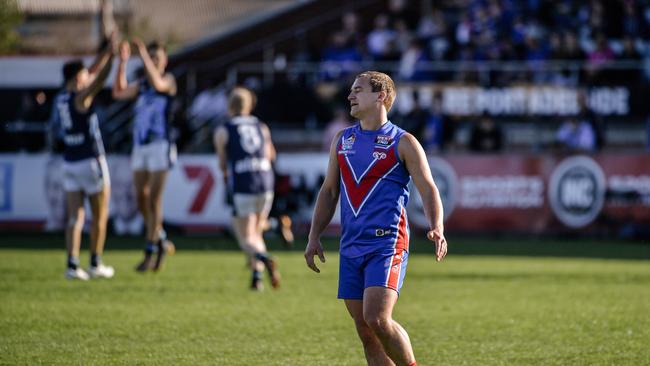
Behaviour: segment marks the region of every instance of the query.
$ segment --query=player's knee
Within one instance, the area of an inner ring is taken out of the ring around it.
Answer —
[[[107,224],[107,215],[101,213],[93,217],[92,224],[94,227],[101,230],[106,228]]]
[[[372,329],[370,329],[366,323],[365,325],[365,321],[362,326],[357,326],[357,333],[364,347],[365,348],[366,348],[374,344],[375,342],[376,337]]]
[[[379,314],[373,313],[364,313],[364,320],[367,325],[371,329],[377,334],[381,334],[385,333],[389,331],[391,322],[390,318],[384,316]]]
[[[70,218],[69,216],[67,223],[67,227],[71,229],[81,229],[83,225],[83,221],[82,217],[78,216],[71,216]]]
[[[148,194],[140,191],[141,192],[137,192],[136,197],[136,199],[138,204],[141,208],[145,206],[148,200]]]

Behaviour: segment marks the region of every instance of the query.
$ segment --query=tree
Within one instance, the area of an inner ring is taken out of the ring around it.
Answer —
[[[19,35],[15,28],[22,22],[22,16],[19,10],[16,0],[0,0],[0,54],[4,54],[11,53],[16,50],[19,43]]]

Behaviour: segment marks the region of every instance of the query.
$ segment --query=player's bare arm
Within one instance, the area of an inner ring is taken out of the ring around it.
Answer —
[[[317,255],[322,263],[325,263],[325,258],[320,240],[321,235],[331,220],[335,212],[340,192],[340,173],[337,156],[337,145],[343,131],[339,131],[331,143],[329,161],[326,176],[318,195],[316,202],[307,246],[305,250],[305,257],[307,266],[317,273],[321,273],[314,261],[314,256]]]
[[[130,44],[126,41],[121,41],[119,48],[119,60],[117,72],[115,80],[113,84],[112,93],[112,97],[117,100],[130,100],[135,98],[139,91],[139,83],[135,82],[130,85],[127,83],[126,70],[127,64],[131,54]]]
[[[94,98],[101,90],[105,82],[109,75],[112,65],[112,60],[113,56],[112,47],[108,47],[101,52],[100,57],[99,70],[97,75],[90,84],[79,92],[75,99],[75,106],[78,110],[83,112],[87,111],[90,107]]]
[[[427,233],[427,238],[435,244],[436,256],[437,261],[441,261],[447,253],[447,243],[444,236],[443,215],[443,207],[439,192],[432,177],[426,156],[422,147],[415,137],[408,133],[401,137],[398,147],[398,152],[412,178],[415,185],[421,195],[425,214],[430,225],[430,229]]]
[[[160,93],[166,93],[170,95],[176,95],[176,83],[174,77],[169,73],[163,74],[156,66],[150,56],[146,46],[139,38],[134,38],[132,43],[137,47],[138,53],[142,60],[147,78],[155,90]]]
[[[220,125],[216,131],[213,136],[213,142],[218,159],[219,167],[223,174],[224,180],[224,184],[228,179],[227,160],[227,156],[226,147],[228,140],[228,132],[226,128]]]
[[[265,143],[266,150],[265,153],[266,157],[272,162],[276,160],[276,150],[272,141],[270,130],[266,124],[262,123],[260,123],[262,133]]]
[[[101,3],[100,13],[101,27],[101,36],[110,41],[106,43],[105,47],[111,47],[112,49],[116,46],[111,40],[119,35],[119,30],[115,22],[113,11],[113,0],[102,0]],[[91,65],[88,70],[90,80],[94,79],[100,69],[100,58],[97,56]]]

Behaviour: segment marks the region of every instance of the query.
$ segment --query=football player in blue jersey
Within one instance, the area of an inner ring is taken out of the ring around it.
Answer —
[[[268,254],[265,242],[262,234],[273,202],[274,177],[271,164],[276,155],[269,128],[251,114],[255,101],[255,96],[250,90],[239,87],[230,92],[228,103],[230,120],[215,131],[214,144],[217,154],[220,168],[223,173],[225,183],[233,196],[233,230],[240,246],[249,257],[252,274],[251,289],[260,291],[263,287],[261,276],[265,267],[269,275],[272,287],[277,289],[280,285],[280,277],[275,259]]]
[[[87,280],[91,278],[111,278],[114,274],[114,269],[103,264],[101,258],[106,237],[106,230],[110,192],[110,181],[98,119],[93,109],[94,98],[101,89],[110,72],[115,41],[115,32],[98,55],[93,67],[95,72],[91,75],[81,60],[72,60],[63,65],[63,73],[65,88],[55,97],[52,121],[56,126],[56,130],[63,144],[63,158],[64,189],[66,193],[67,210],[69,218],[66,228],[66,240],[68,259],[65,277],[69,279]],[[84,201],[87,196],[92,212],[92,221],[90,235],[91,264],[87,273],[79,265],[79,251],[85,214]]]
[[[164,47],[154,41],[147,46],[139,39],[134,39],[133,42],[143,63],[145,74],[144,78],[127,84],[126,68],[130,53],[130,46],[127,41],[121,43],[117,76],[113,88],[113,98],[119,100],[129,100],[136,99],[133,129],[133,149],[131,159],[138,207],[144,219],[146,228],[146,241],[143,260],[137,265],[136,270],[142,272],[160,269],[166,254],[172,254],[176,247],[167,239],[163,226],[162,198],[168,173],[176,158],[176,150],[170,135],[170,121],[172,102],[177,90],[174,75],[166,71],[167,55]]]
[[[338,298],[343,299],[354,322],[369,365],[417,365],[409,338],[404,328],[391,317],[405,275],[409,251],[409,227],[406,209],[409,196],[408,182],[412,179],[422,198],[425,213],[429,223],[427,238],[434,243],[437,261],[443,260],[448,250],[443,231],[443,207],[438,190],[433,180],[423,148],[414,137],[389,121],[387,116],[396,96],[394,83],[388,75],[368,70],[356,77],[348,97],[352,116],[360,122],[339,132],[332,142],[327,173],[316,202],[305,257],[308,267],[316,272],[320,272],[314,261],[315,256],[325,263],[320,237],[334,214],[340,197],[341,229],[339,284]]]

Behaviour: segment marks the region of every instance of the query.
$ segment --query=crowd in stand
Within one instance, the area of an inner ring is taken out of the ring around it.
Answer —
[[[255,77],[237,81],[256,91],[258,98],[256,114],[273,125],[278,122],[290,127],[322,129],[328,137],[337,128],[351,122],[345,114],[348,79],[363,69],[375,69],[387,72],[399,83],[418,82],[465,82],[486,87],[538,83],[583,87],[593,85],[625,85],[630,91],[631,99],[647,94],[648,84],[642,60],[650,60],[650,0],[521,0],[387,0],[383,12],[347,12],[341,18],[340,24],[331,33],[326,44],[318,42],[310,47],[302,43],[284,60],[313,62],[319,66],[317,77],[293,76],[289,73],[276,75],[273,84],[265,84]],[[190,152],[202,152],[210,146],[212,129],[226,115],[225,96],[229,87],[222,79],[208,83],[183,100],[175,121],[180,131],[179,147]],[[441,109],[441,96],[437,93],[427,107],[419,106],[416,95],[411,109],[392,112],[391,119],[416,135],[429,151],[439,151],[456,148],[459,123]],[[558,126],[564,123],[564,133],[558,130],[557,141],[583,141],[580,145],[591,151],[604,146],[604,124],[592,113],[582,113],[574,118],[553,121]],[[502,137],[501,121],[488,115],[471,117],[470,131],[461,148],[476,151],[497,151],[507,145]],[[477,68],[475,63],[518,62],[525,69]],[[340,90],[323,95],[313,81],[340,85]],[[580,136],[594,136],[588,144],[571,132],[574,125],[580,127]],[[614,61],[631,61],[622,68],[607,68]],[[494,141],[481,144],[479,136],[490,135]],[[559,66],[539,65],[554,60],[563,63]],[[586,130],[585,120],[593,132]],[[46,102],[41,109],[49,110]]]
[[[436,73],[426,65],[431,61],[524,61],[535,62],[551,60],[587,61],[595,70],[614,60],[640,60],[650,31],[650,2],[629,0],[593,1],[561,0],[529,0],[523,1],[501,0],[412,1],[390,0],[386,12],[375,15],[372,19],[365,14],[348,13],[342,19],[340,30],[332,34],[329,45],[321,51],[322,72],[324,79],[335,79],[358,69],[358,64],[366,61],[399,63],[398,79],[412,81],[466,77],[461,73]],[[559,73],[555,78],[568,77],[567,73]],[[534,77],[546,76],[539,73]]]

